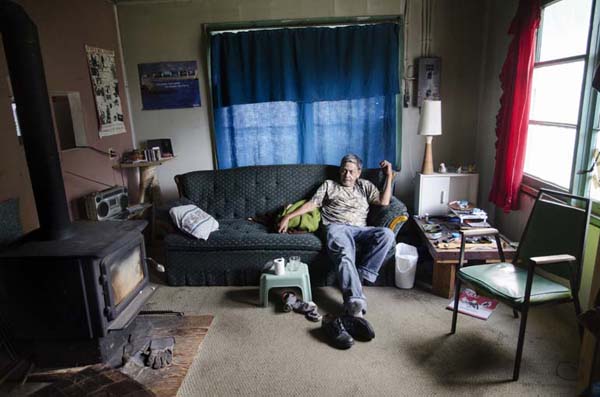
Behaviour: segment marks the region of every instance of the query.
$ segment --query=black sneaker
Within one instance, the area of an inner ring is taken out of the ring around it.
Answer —
[[[349,315],[345,315],[340,318],[344,326],[344,327],[353,338],[360,341],[370,341],[375,337],[375,333],[373,328],[371,324],[364,318],[360,317],[356,317]]]
[[[354,340],[350,334],[346,330],[342,322],[341,318],[328,315],[323,318],[322,323],[322,328],[332,346],[333,346],[339,349],[348,349],[354,344]]]

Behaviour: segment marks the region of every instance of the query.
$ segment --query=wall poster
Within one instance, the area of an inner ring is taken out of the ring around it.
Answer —
[[[169,109],[198,107],[201,106],[198,77],[198,70],[196,61],[181,61],[177,62],[162,62],[138,64],[143,110]]]
[[[124,122],[122,109],[119,94],[119,88],[116,71],[114,51],[92,47],[85,45],[86,50],[91,79],[94,93],[100,130],[99,129],[99,137],[109,136],[126,132]]]

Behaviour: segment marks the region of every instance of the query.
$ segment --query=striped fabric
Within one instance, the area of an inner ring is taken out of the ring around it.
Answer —
[[[207,240],[210,234],[219,228],[219,223],[210,215],[205,212],[195,205],[184,205],[171,208],[169,213],[176,226],[182,231],[198,239]]]

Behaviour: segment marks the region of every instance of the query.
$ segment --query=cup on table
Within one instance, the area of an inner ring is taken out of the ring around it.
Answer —
[[[273,260],[274,264],[274,269],[275,275],[283,275],[285,272],[285,259],[283,258],[278,258]]]
[[[300,268],[301,259],[300,256],[290,256],[288,259],[288,263],[287,267],[288,271],[294,272],[299,270]]]

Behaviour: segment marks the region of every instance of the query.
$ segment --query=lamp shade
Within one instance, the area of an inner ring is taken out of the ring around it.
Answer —
[[[422,104],[421,112],[421,116],[419,121],[418,134],[426,136],[434,136],[442,134],[441,121],[441,100],[424,100]]]

